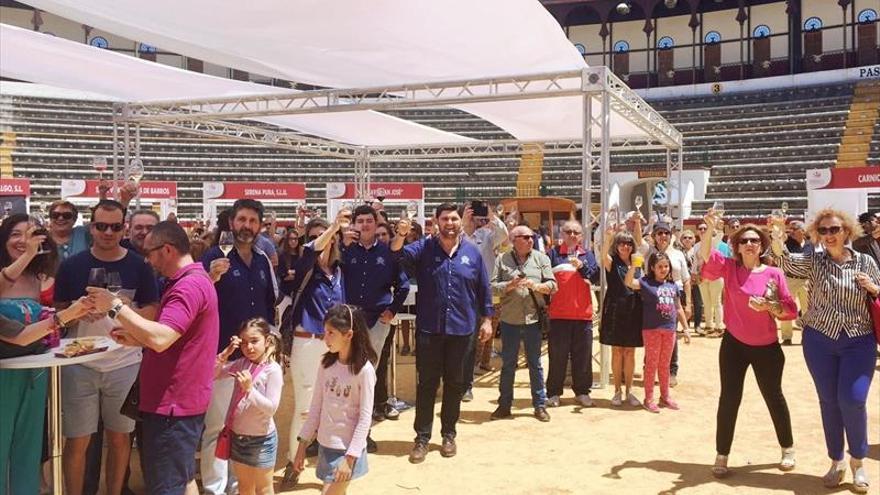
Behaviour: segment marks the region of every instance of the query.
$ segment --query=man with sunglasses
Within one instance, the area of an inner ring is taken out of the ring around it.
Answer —
[[[131,445],[130,434],[134,428],[134,421],[120,413],[120,408],[137,376],[141,359],[141,351],[137,348],[123,348],[106,354],[104,358],[81,365],[65,366],[62,371],[62,397],[64,448],[64,471],[67,493],[78,495],[83,492],[86,469],[87,450],[91,438],[98,430],[99,422],[103,424],[105,438],[109,448],[105,481],[108,493],[120,493],[129,458]],[[124,232],[125,206],[113,200],[101,200],[93,209],[89,228],[93,243],[91,248],[70,257],[61,264],[57,273],[54,294],[56,308],[63,309],[85,294],[90,283],[106,283],[90,276],[93,269],[103,269],[105,274],[118,273],[121,281],[119,296],[136,303],[142,316],[152,321],[157,311],[158,289],[153,271],[139,254],[120,245]],[[97,336],[107,337],[116,324],[105,312],[80,321],[72,336],[78,337]]]
[[[807,239],[804,222],[798,221],[791,221],[788,226],[788,236],[785,242],[785,246],[789,253],[803,254],[807,254],[811,255],[814,251],[812,243]],[[806,279],[794,277],[786,273],[786,280],[789,291],[798,303],[801,315],[806,311],[808,302],[808,282]],[[780,329],[782,340],[782,345],[788,346],[792,345],[793,332],[794,320],[780,320]]]
[[[872,257],[880,266],[880,221],[876,213],[866,212],[859,215],[858,220],[862,227],[865,235],[853,241],[852,245],[854,250],[864,253]]]

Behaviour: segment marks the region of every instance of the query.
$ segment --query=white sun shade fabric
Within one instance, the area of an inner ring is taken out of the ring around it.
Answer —
[[[0,76],[70,89],[102,94],[123,101],[217,97],[252,94],[278,93],[285,91],[280,88],[216,77],[183,70],[0,23]],[[257,120],[343,143],[370,146],[384,146],[410,144],[464,142],[472,140],[458,135],[441,131],[369,110],[329,114],[318,114],[266,117]]]
[[[536,0],[262,0],[258,2],[218,2],[214,0],[153,0],[146,2],[127,0],[22,0],[29,5],[135,40],[218,64],[273,77],[334,88],[354,88],[571,71],[587,66],[548,11]],[[581,139],[582,135],[582,104],[578,97],[557,99],[470,104],[457,107],[484,117],[521,140]],[[612,118],[612,136],[640,136],[642,132],[621,118]]]

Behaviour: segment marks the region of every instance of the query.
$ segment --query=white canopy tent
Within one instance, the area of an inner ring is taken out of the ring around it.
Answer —
[[[145,125],[354,159],[356,185],[361,199],[368,194],[371,161],[399,161],[427,156],[452,158],[480,155],[519,155],[525,142],[542,142],[545,153],[582,152],[582,201],[585,223],[589,221],[593,175],[600,175],[599,195],[603,210],[607,210],[611,146],[664,148],[670,187],[676,190],[681,182],[681,134],[606,68],[589,68],[546,10],[536,0],[375,0],[269,0],[253,4],[225,3],[221,7],[210,0],[133,2],[106,0],[27,0],[35,7],[139,41],[215,63],[274,77],[339,89],[295,92],[195,74],[10,27],[2,27],[0,74],[15,78],[114,95],[121,100],[140,102],[117,104],[114,120],[122,129],[124,164],[140,156],[140,125]],[[477,141],[401,120],[374,111],[445,106],[462,109],[484,118],[514,136],[514,140]],[[601,383],[608,383],[607,349],[603,349]],[[247,124],[243,119],[272,123],[282,129]]]

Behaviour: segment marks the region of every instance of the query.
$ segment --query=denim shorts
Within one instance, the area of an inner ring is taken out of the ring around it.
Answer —
[[[253,436],[233,434],[231,444],[230,460],[252,467],[264,469],[268,468],[272,469],[275,465],[278,444],[277,431],[273,430],[270,434],[262,436]]]
[[[187,484],[195,479],[196,469],[195,457],[197,448],[204,426],[204,414],[192,416],[175,417],[142,412],[143,442],[141,452],[146,492],[152,495],[183,495]]]
[[[337,469],[341,462],[345,462],[345,450],[330,449],[323,446],[319,445],[318,462],[316,470],[316,474],[319,479],[325,483],[330,483],[334,482]],[[367,452],[365,448],[361,453],[352,469],[351,480],[359,478],[368,473]]]

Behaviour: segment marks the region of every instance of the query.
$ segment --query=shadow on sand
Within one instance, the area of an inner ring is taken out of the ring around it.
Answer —
[[[665,460],[642,461],[628,461],[614,467],[602,477],[613,479],[622,479],[620,472],[631,469],[678,474],[678,478],[672,482],[673,486],[668,489],[659,491],[657,495],[671,495],[690,488],[712,483],[719,483],[730,487],[774,489],[786,490],[799,495],[840,493],[849,491],[850,485],[846,482],[836,489],[827,489],[823,486],[821,476],[811,475],[794,472],[763,472],[763,471],[776,468],[776,464],[758,464],[742,466],[732,466],[728,477],[721,479],[713,477],[710,464],[685,463]]]

